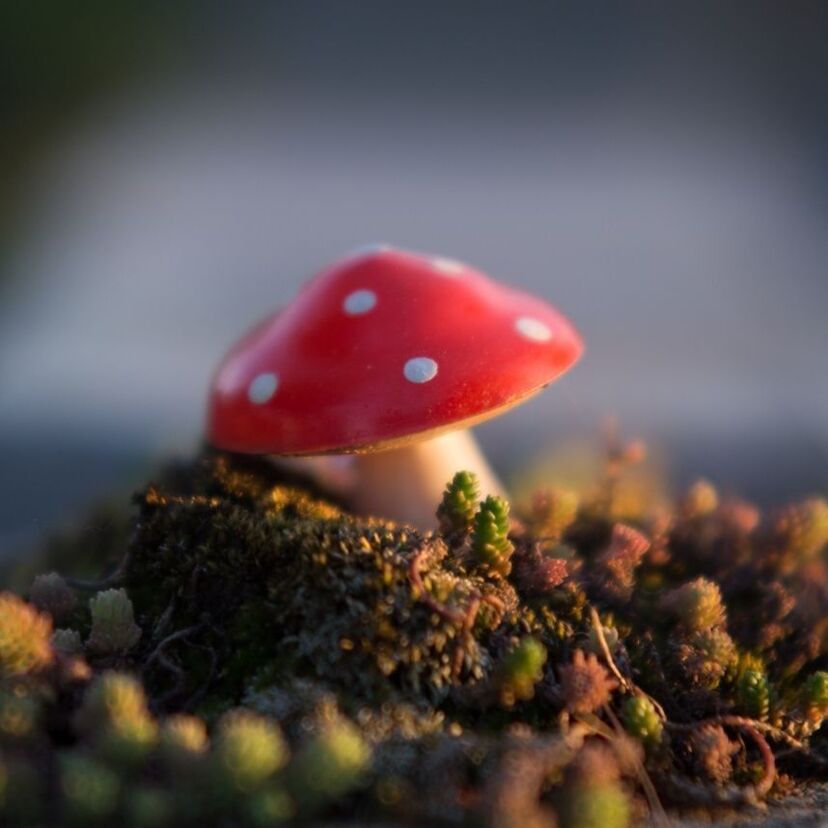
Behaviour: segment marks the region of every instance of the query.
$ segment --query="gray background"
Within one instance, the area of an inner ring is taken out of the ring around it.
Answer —
[[[828,333],[826,103],[828,23],[822,3],[652,9],[638,4],[299,2],[203,6],[175,21],[169,48],[62,125],[26,170],[16,234],[4,252],[0,320],[0,550],[18,549],[99,495],[131,486],[164,454],[189,452],[200,436],[206,385],[221,353],[251,322],[288,299],[313,271],[354,246],[376,240],[459,258],[550,299],[574,320],[587,342],[587,356],[574,372],[535,400],[478,431],[500,469],[515,470],[543,443],[596,432],[605,413],[617,413],[626,430],[664,448],[678,484],[702,473],[762,502],[803,494],[828,484]]]

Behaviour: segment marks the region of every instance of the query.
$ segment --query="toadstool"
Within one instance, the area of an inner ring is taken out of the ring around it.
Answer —
[[[467,427],[496,416],[535,394],[573,365],[583,351],[580,337],[563,315],[544,301],[500,284],[461,262],[379,246],[344,257],[311,280],[288,306],[261,323],[231,349],[214,376],[208,402],[207,438],[216,448],[237,452],[294,456],[352,454],[355,484],[352,496],[356,510],[427,528],[434,524],[434,509],[445,483],[461,468],[477,473],[483,494],[499,494],[502,488]]]

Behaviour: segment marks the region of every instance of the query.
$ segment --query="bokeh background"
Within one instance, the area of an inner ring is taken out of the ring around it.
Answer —
[[[241,3],[3,3],[0,52],[0,555],[24,549],[37,537],[79,514],[91,500],[127,490],[166,454],[191,452],[201,433],[205,389],[220,354],[252,321],[289,299],[307,276],[348,249],[375,240],[463,259],[561,306],[583,332],[589,351],[575,372],[527,405],[478,430],[499,469],[512,474],[563,441],[593,436],[609,412],[656,448],[677,486],[701,474],[762,503],[822,490],[828,483],[828,5],[820,2],[677,4],[354,0]]]

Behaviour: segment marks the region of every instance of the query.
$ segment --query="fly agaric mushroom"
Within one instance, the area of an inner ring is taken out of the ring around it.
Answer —
[[[460,469],[476,472],[484,494],[499,494],[502,488],[467,428],[501,413],[535,394],[573,365],[583,351],[580,337],[561,313],[540,299],[496,283],[476,270],[450,259],[420,255],[380,246],[345,257],[312,279],[289,306],[261,323],[231,349],[214,377],[209,398],[207,434],[217,448],[238,452],[295,456],[352,454],[355,485],[352,497],[356,510],[428,528],[434,524],[434,510],[446,482]]]

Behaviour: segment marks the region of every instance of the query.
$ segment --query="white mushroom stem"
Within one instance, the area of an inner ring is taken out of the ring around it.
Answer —
[[[355,509],[358,513],[386,518],[402,523],[408,523],[424,530],[436,528],[436,510],[446,486],[457,471],[465,470],[477,474],[482,498],[490,494],[504,496],[504,487],[491,468],[473,436],[469,430],[459,430],[401,447],[375,453],[353,455],[355,478],[352,494]]]

